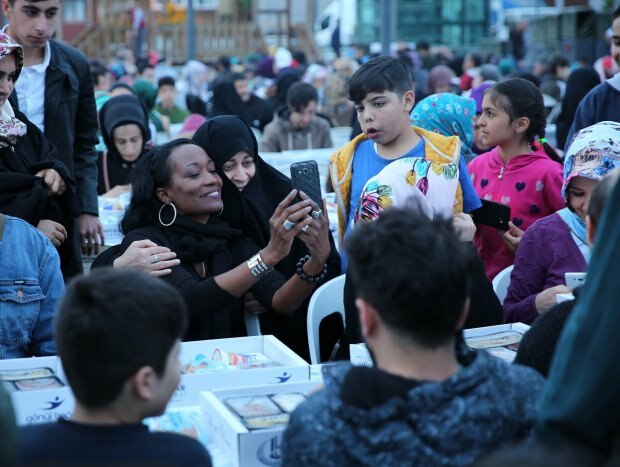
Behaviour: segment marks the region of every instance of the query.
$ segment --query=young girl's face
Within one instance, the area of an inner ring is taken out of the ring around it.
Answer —
[[[143,136],[139,126],[135,124],[126,124],[115,127],[112,133],[113,140],[118,152],[125,161],[132,162],[138,159],[142,152],[144,145]]]
[[[516,132],[509,115],[503,108],[491,99],[489,93],[486,93],[483,98],[482,105],[482,113],[476,122],[479,129],[482,142],[485,147],[493,147],[500,146],[514,142],[515,139],[522,138],[520,134]]]

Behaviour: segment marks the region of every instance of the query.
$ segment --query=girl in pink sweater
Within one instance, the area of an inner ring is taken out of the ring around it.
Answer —
[[[483,110],[478,121],[484,144],[496,148],[473,159],[468,166],[474,188],[480,198],[508,205],[511,209],[511,221],[506,232],[479,224],[474,240],[479,254],[485,265],[486,274],[491,281],[499,271],[513,264],[515,252],[523,232],[536,220],[561,209],[564,205],[561,190],[563,181],[561,160],[545,138],[546,114],[542,95],[536,86],[524,79],[514,78],[496,84],[485,93],[482,104]]]

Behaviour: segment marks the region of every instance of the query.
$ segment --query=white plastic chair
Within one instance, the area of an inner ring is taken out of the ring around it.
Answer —
[[[248,336],[258,336],[262,335],[260,327],[260,323],[259,316],[251,312],[245,311],[244,316],[245,323]]]
[[[312,364],[320,364],[320,347],[319,330],[321,321],[327,316],[337,311],[342,317],[343,323],[345,322],[344,301],[343,297],[345,279],[345,275],[341,275],[320,286],[314,293],[311,298],[308,309],[307,320],[307,326],[309,349]]]
[[[511,273],[514,267],[515,266],[511,265],[499,272],[495,277],[492,282],[493,289],[499,299],[500,303],[503,305],[510,283],[511,277]]]

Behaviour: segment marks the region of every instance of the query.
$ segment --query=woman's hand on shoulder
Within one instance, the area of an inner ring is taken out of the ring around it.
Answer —
[[[306,244],[311,255],[321,267],[325,264],[331,251],[331,247],[329,239],[329,223],[322,209],[312,201],[312,210],[310,214],[311,222],[296,235]],[[303,201],[309,199],[305,193],[301,192],[300,195]]]
[[[279,204],[276,209],[270,220],[270,240],[268,245],[262,250],[261,255],[266,264],[272,267],[274,266],[289,254],[292,243],[296,235],[312,222],[313,218],[309,215],[312,210],[312,201],[308,199],[302,200],[294,203],[294,199],[297,194],[297,190],[292,190]]]
[[[172,273],[171,268],[180,265],[180,260],[176,258],[176,253],[172,252],[169,248],[157,245],[149,239],[137,241],[132,242],[124,253],[113,262],[113,267],[132,269],[146,272],[154,276],[164,276]]]
[[[56,248],[59,248],[62,244],[67,238],[67,232],[64,226],[57,222],[47,219],[43,219],[38,222],[37,229],[40,231],[49,239]]]

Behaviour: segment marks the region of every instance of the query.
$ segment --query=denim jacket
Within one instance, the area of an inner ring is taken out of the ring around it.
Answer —
[[[56,305],[64,290],[64,283],[60,268],[60,261],[57,251],[48,239],[40,232],[24,221],[14,217],[6,216],[6,226],[0,244],[0,359],[28,357],[32,356],[55,355],[56,349],[52,334],[52,323]]]

